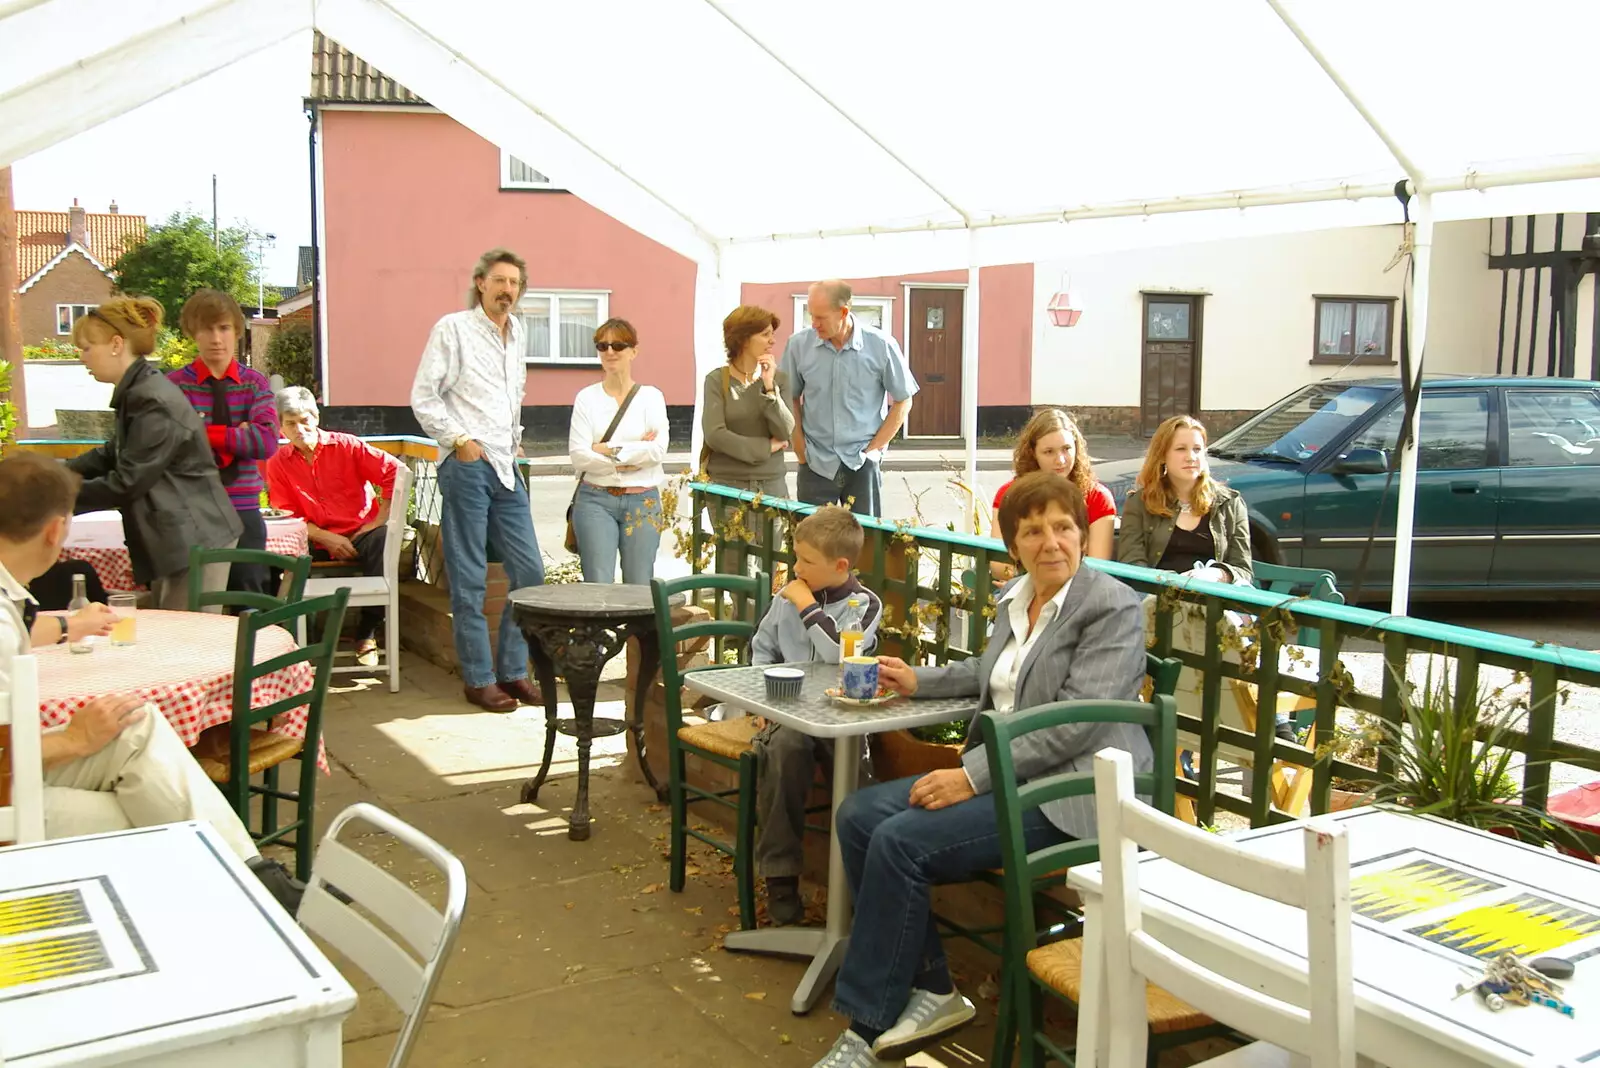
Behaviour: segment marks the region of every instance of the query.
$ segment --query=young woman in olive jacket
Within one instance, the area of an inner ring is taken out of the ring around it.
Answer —
[[[1206,433],[1202,423],[1190,416],[1175,416],[1162,423],[1152,439],[1137,482],[1124,507],[1117,544],[1117,559],[1123,563],[1190,574],[1213,581],[1250,584],[1253,580],[1247,508],[1238,493],[1210,478],[1206,457]]]

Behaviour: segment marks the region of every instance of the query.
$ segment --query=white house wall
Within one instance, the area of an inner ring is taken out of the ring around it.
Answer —
[[[1140,392],[1143,297],[1144,292],[1204,293],[1201,350],[1201,410],[1252,411],[1308,382],[1339,372],[1338,366],[1312,362],[1316,295],[1399,297],[1403,285],[1399,267],[1386,272],[1400,240],[1401,227],[1392,225],[1200,243],[1038,262],[1035,274],[1036,323],[1031,401],[1080,408],[1138,408]],[[1487,227],[1481,220],[1437,225],[1435,236],[1428,364],[1433,370],[1475,372],[1493,369],[1499,275],[1487,269]],[[1072,328],[1051,327],[1044,310],[1065,277],[1083,318]],[[1395,373],[1389,368],[1357,365],[1343,374]]]
[[[1545,375],[1549,372],[1553,290],[1551,270],[1527,269],[1520,278],[1516,269],[1506,272],[1504,314],[1500,315],[1501,271],[1493,271],[1497,334],[1505,331],[1501,369],[1506,373]],[[1556,251],[1555,214],[1512,217],[1509,245],[1506,239],[1506,218],[1497,218],[1480,225],[1484,225],[1492,254],[1529,252],[1530,221],[1533,253]],[[1592,274],[1582,280],[1577,293],[1575,353],[1574,365],[1577,376],[1586,378],[1592,366],[1595,278]],[[1564,213],[1559,250],[1575,252],[1581,250],[1586,220],[1585,213]],[[1495,370],[1495,349],[1489,352],[1488,370]]]

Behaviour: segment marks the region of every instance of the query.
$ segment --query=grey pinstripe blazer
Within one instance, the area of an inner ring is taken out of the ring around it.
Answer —
[[[1015,706],[1021,710],[1058,701],[1089,698],[1137,700],[1145,673],[1145,634],[1140,596],[1120,581],[1090,567],[1081,567],[1073,578],[1059,613],[1034,645],[1019,672]],[[1131,753],[1136,773],[1151,771],[1152,753],[1144,730],[1128,724],[1083,723],[1033,732],[1013,742],[1013,755],[1020,782],[1064,771],[1092,771],[1094,753],[1108,745]],[[980,712],[991,708],[990,678],[1000,654],[1012,636],[1007,612],[999,612],[983,654],[945,667],[917,667],[918,697],[978,696]],[[1076,839],[1097,837],[1093,794],[1050,802],[1041,811],[1054,826]],[[975,715],[961,760],[979,794],[992,789],[987,757],[977,732]]]

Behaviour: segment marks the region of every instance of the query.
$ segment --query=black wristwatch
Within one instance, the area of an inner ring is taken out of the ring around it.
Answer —
[[[55,644],[61,644],[68,641],[69,633],[69,622],[67,617],[63,616],[55,616],[60,628],[60,636]]]

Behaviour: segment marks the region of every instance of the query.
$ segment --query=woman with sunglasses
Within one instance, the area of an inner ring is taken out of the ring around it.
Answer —
[[[659,389],[634,383],[631,369],[637,354],[638,334],[628,321],[614,318],[603,323],[595,333],[595,346],[604,371],[602,381],[582,389],[575,399],[569,433],[569,453],[580,482],[571,513],[585,582],[612,583],[615,577],[619,552],[624,583],[647,585],[651,580],[664,521],[659,490],[665,479],[662,463],[667,451],[669,432],[664,396]]]

